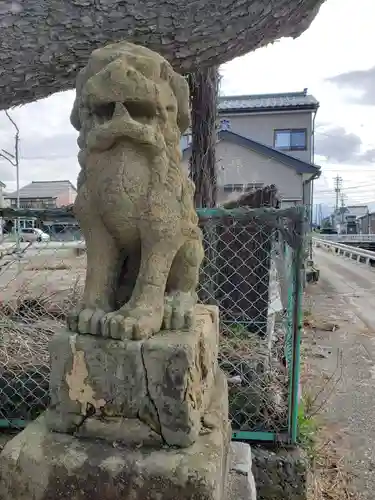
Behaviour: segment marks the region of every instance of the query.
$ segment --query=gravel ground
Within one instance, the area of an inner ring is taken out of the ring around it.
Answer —
[[[6,302],[20,296],[27,296],[36,297],[40,295],[53,294],[72,289],[79,282],[83,283],[85,274],[86,260],[84,255],[78,257],[73,254],[73,249],[61,250],[50,253],[45,252],[34,255],[27,255],[18,262],[11,258],[5,258],[0,261],[0,303]]]
[[[320,282],[308,287],[305,307],[311,314],[310,328],[307,328],[304,340],[305,359],[307,359],[306,384],[319,395],[318,400],[322,408],[324,422],[331,434],[331,439],[349,472],[353,474],[352,485],[363,500],[374,499],[375,481],[375,424],[374,413],[375,391],[375,270],[367,266],[334,255],[322,250],[316,250],[314,259],[320,269]]]

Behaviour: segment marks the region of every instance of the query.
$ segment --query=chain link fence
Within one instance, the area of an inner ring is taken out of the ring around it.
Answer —
[[[49,401],[49,364],[48,341],[60,326],[64,325],[67,311],[78,301],[82,291],[85,273],[85,257],[82,243],[78,242],[76,227],[72,227],[72,232],[64,230],[65,236],[62,242],[57,235],[62,233],[51,226],[49,241],[38,242],[38,232],[34,235],[30,232],[22,233],[23,239],[31,239],[35,241],[21,241],[17,243],[15,234],[4,234],[3,240],[0,244],[0,428],[12,427],[21,428],[45,409]],[[31,230],[34,218],[23,219],[24,226]]]
[[[220,364],[228,379],[230,415],[234,432],[240,438],[273,440],[277,435],[290,440],[297,398],[296,371],[299,362],[298,355],[299,274],[302,267],[303,253],[303,213],[297,209],[261,209],[235,208],[230,210],[216,209],[203,209],[198,211],[204,237],[205,259],[202,266],[198,295],[203,303],[219,305],[221,320]],[[67,311],[76,304],[82,294],[86,263],[84,243],[79,241],[77,227],[70,235],[66,233],[63,241],[51,237],[50,242],[16,243],[7,241],[0,246],[0,427],[22,427],[46,408],[48,404],[49,366],[48,341],[58,328],[64,325]]]
[[[300,296],[300,276],[303,260],[303,211],[299,209],[248,209],[244,207],[226,211],[218,209],[198,211],[204,236],[206,258],[202,267],[199,292],[201,302],[219,305],[221,320],[221,340],[219,362],[227,377],[229,389],[229,407],[233,430],[238,438],[269,440],[291,437],[298,401],[298,374],[299,354],[296,349],[299,334]]]

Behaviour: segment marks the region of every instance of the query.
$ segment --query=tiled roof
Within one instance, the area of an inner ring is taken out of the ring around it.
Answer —
[[[35,181],[21,188],[19,191],[20,198],[56,198],[62,193],[70,188],[76,189],[69,180],[62,180],[60,181]],[[17,198],[17,192],[10,193],[4,194],[4,198]]]
[[[240,112],[266,110],[281,110],[286,108],[293,109],[317,109],[319,105],[318,101],[311,95],[307,93],[307,88],[303,92],[296,92],[269,94],[239,95],[241,96],[223,96],[219,97],[218,110],[222,112]]]
[[[357,217],[359,217],[367,215],[368,211],[368,206],[366,205],[356,205],[354,206],[347,206],[347,212],[349,212],[348,216],[349,215],[354,215]]]
[[[254,151],[260,154],[273,159],[293,169],[299,173],[308,173],[320,175],[320,167],[314,164],[298,159],[264,144],[245,137],[230,131],[220,131],[218,135],[220,140],[225,140]],[[185,159],[190,154],[191,145],[183,150],[183,155]]]

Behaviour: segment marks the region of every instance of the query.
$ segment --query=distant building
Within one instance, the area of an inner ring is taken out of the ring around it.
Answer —
[[[34,181],[19,189],[20,208],[40,209],[51,208],[57,208],[70,205],[74,202],[77,195],[76,189],[69,180],[60,180],[56,181]],[[11,208],[17,207],[17,192],[6,194],[4,194],[4,199]]]
[[[4,205],[4,195],[3,191],[6,186],[3,182],[0,181],[0,207],[3,207]]]
[[[375,234],[375,212],[369,212],[366,214],[361,216],[357,219],[359,231],[360,234]]]
[[[60,180],[56,181],[34,181],[19,189],[20,208],[27,209],[48,209],[59,208],[73,204],[77,195],[77,190],[69,180]],[[20,227],[39,227],[45,230],[45,225],[50,226],[55,225],[56,221],[44,221],[43,224],[34,217],[29,218],[22,218],[20,221]],[[4,205],[13,208],[17,208],[17,192],[4,194]],[[10,219],[4,222],[6,231],[10,232],[14,230],[14,221]],[[71,224],[76,224],[72,218]]]
[[[286,207],[303,204],[311,209],[313,180],[320,176],[320,168],[313,163],[314,139],[314,118],[319,107],[318,101],[304,89],[300,92],[235,96],[220,96],[218,106],[220,126],[216,150],[218,202],[220,204],[251,189],[275,183],[281,200],[281,206]],[[191,130],[181,138],[181,148],[183,152],[183,165],[187,170],[191,151]]]
[[[7,186],[2,182],[0,181],[0,208],[3,207],[4,207],[4,198],[3,189]],[[0,238],[2,238],[3,233],[3,229],[4,223],[3,219],[0,215]]]
[[[333,226],[339,234],[357,234],[361,232],[360,225],[360,221],[362,217],[366,217],[369,212],[368,205],[351,205],[353,206],[340,207],[333,213],[332,218]]]

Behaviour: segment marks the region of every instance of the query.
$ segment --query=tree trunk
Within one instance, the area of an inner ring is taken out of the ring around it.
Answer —
[[[77,70],[84,66],[92,50],[107,43],[124,39],[148,46],[164,55],[177,70],[187,74],[196,68],[221,64],[282,37],[289,36],[297,37],[308,28],[324,0],[92,0],[39,0],[15,1],[5,0],[0,3],[0,109],[27,103],[74,86]]]
[[[195,185],[195,206],[198,208],[210,208],[216,206],[217,190],[217,184],[216,161],[215,155],[217,135],[217,106],[219,75],[218,67],[214,67],[201,69],[189,75],[189,82],[192,112],[192,123],[191,127],[192,139],[192,154],[190,160],[190,171],[191,177]]]

